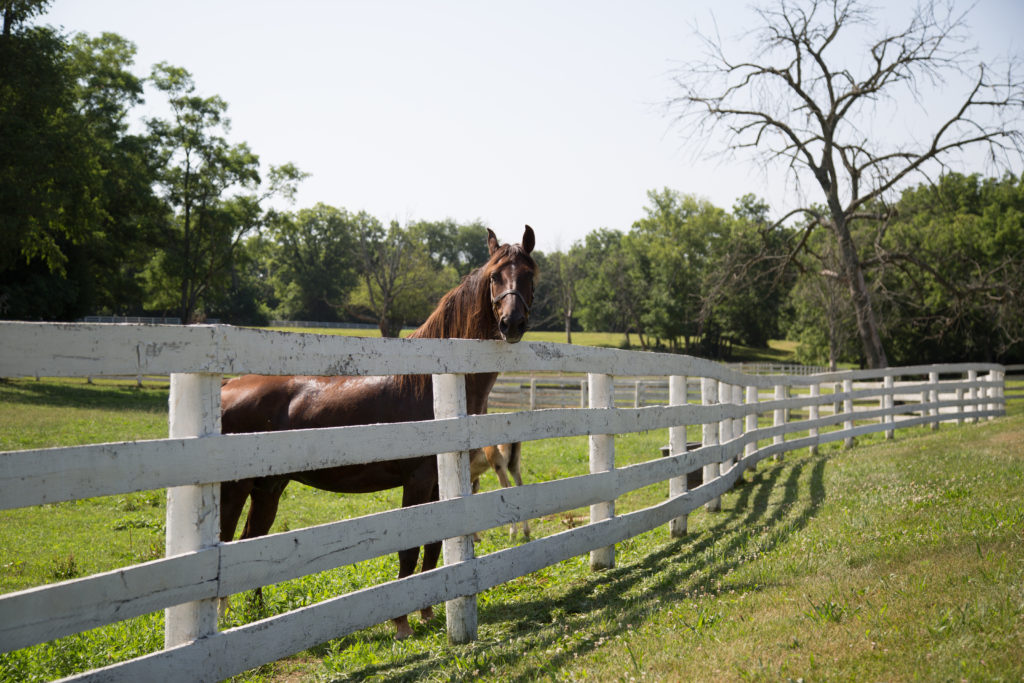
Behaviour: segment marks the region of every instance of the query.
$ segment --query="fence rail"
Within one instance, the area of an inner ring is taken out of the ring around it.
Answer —
[[[450,637],[457,641],[475,637],[475,593],[588,551],[592,568],[614,566],[615,543],[667,523],[673,536],[685,533],[687,514],[704,504],[712,509],[743,472],[765,458],[865,434],[912,426],[989,419],[1004,413],[1003,366],[992,364],[962,364],[780,376],[750,375],[697,358],[552,344],[378,339],[292,334],[214,326],[183,327],[0,323],[0,376],[171,375],[170,439],[0,453],[0,509],[167,487],[167,557],[97,575],[0,596],[0,650],[8,651],[165,608],[165,650],[77,676],[83,680],[191,679],[218,680],[368,626],[447,600]],[[466,416],[446,407],[441,420],[256,434],[219,435],[219,385],[223,374],[433,374],[436,407],[454,406],[466,372],[587,373],[587,406]],[[454,454],[440,470],[442,501],[245,541],[218,543],[217,485],[210,482],[433,454]],[[591,505],[590,524],[481,557],[447,555],[444,568],[351,593],[235,629],[217,631],[216,599],[248,589],[360,561],[429,542],[467,537],[475,531]],[[591,474],[469,496],[453,494],[450,471],[468,467],[468,449],[497,443],[589,434]],[[669,428],[668,455],[626,467],[615,468],[614,434]],[[619,407],[613,374],[668,378],[669,392],[663,404]],[[666,481],[666,501],[629,514],[615,514],[614,500],[636,488]],[[697,449],[687,449],[685,426],[702,425],[703,439]],[[687,473],[701,469],[704,483],[688,491]]]

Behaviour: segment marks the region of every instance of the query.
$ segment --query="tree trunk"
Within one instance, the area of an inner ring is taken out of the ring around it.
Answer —
[[[880,339],[877,321],[857,251],[844,216],[833,215],[833,227],[839,248],[838,253],[843,270],[843,274],[849,287],[856,317],[858,331],[862,344],[868,368],[882,368],[888,366],[886,354]]]

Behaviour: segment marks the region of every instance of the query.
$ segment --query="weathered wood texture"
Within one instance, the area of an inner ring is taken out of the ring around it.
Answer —
[[[168,609],[168,617],[167,650],[81,676],[93,680],[185,679],[218,680],[321,642],[447,600],[451,638],[460,642],[475,636],[475,593],[585,552],[595,568],[614,566],[614,543],[667,523],[673,536],[685,533],[686,515],[704,504],[712,509],[747,467],[789,451],[906,427],[995,417],[1005,412],[1004,368],[990,364],[965,364],[773,377],[746,375],[703,359],[549,344],[504,344],[455,340],[389,340],[299,335],[230,328],[0,323],[0,377],[172,373],[172,425],[169,439],[2,453],[0,457],[0,509],[151,489],[169,488],[168,558],[102,574],[0,596],[0,650],[8,651],[160,609]],[[438,453],[442,501],[245,541],[217,544],[212,528],[218,481]],[[220,436],[216,389],[221,374],[240,372],[359,374],[423,373],[435,375],[437,421]],[[210,609],[218,597],[340,566],[435,541],[445,541],[445,568],[366,589],[230,631],[216,632]],[[468,450],[490,444],[579,435],[591,437],[591,474],[468,496]],[[589,406],[470,416],[455,398],[464,373],[477,371],[588,372]],[[591,524],[477,559],[466,538],[476,531],[583,507],[592,506]],[[669,428],[668,456],[616,469],[613,434]],[[669,481],[667,500],[646,510],[616,515],[614,501],[631,490]],[[617,395],[613,375],[666,377],[670,390],[663,400],[634,382],[625,402]],[[687,452],[685,426],[703,425],[701,447]],[[703,469],[703,484],[687,491],[686,474]],[[758,426],[758,415],[774,418],[771,426]]]

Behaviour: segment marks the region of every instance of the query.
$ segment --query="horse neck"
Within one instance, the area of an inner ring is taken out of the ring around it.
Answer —
[[[443,296],[436,309],[419,328],[409,336],[415,338],[498,339],[497,323],[491,309],[489,290],[479,269],[464,278],[458,286]]]
[[[491,310],[490,292],[479,269],[464,278],[458,286],[444,295],[435,310],[421,326],[411,334],[409,338],[498,339],[497,323]],[[497,377],[497,373],[473,373],[466,376],[467,402],[467,411],[474,414],[485,412],[487,397]],[[425,391],[429,376],[405,376],[410,381],[416,381],[420,389]]]

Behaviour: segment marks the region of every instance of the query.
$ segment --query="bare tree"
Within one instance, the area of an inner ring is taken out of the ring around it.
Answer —
[[[1024,141],[1020,127],[1024,93],[1019,61],[1011,61],[1000,72],[983,63],[972,67],[964,14],[957,13],[951,4],[921,3],[906,28],[868,40],[858,58],[845,64],[839,45],[874,30],[870,10],[857,0],[778,0],[773,6],[756,10],[760,27],[753,33],[758,49],[748,61],[728,57],[721,37],[701,35],[708,52],[703,60],[680,68],[674,79],[680,93],[668,102],[678,124],[695,140],[709,140],[711,133],[724,132],[727,146],[735,152],[750,151],[763,164],[783,163],[789,179],[800,189],[803,182],[821,190],[822,210],[808,204],[785,215],[778,225],[799,213],[811,218],[795,249],[802,248],[810,231],[826,227],[835,241],[842,280],[849,291],[865,356],[870,368],[888,365],[859,249],[851,227],[856,221],[875,218],[885,211],[894,194],[911,180],[943,172],[966,150],[981,148],[998,167],[1020,159]],[[927,111],[926,89],[943,89],[945,113],[928,112],[935,126],[927,136],[909,134],[893,141],[894,119],[901,120],[909,103]],[[955,83],[966,83],[957,96],[945,89]]]

